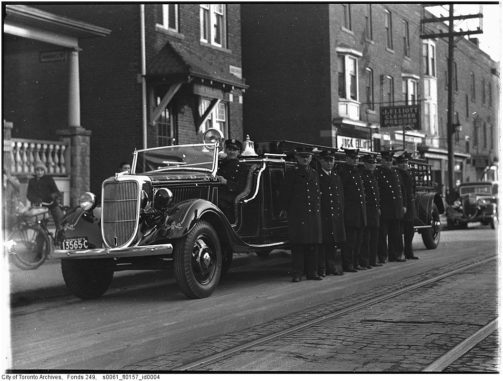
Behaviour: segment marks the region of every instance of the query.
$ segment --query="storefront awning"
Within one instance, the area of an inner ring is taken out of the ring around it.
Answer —
[[[243,79],[231,73],[231,66],[219,65],[212,62],[202,57],[200,53],[181,43],[171,41],[167,43],[147,65],[147,77],[160,77],[189,76],[232,86],[243,89],[248,88]]]

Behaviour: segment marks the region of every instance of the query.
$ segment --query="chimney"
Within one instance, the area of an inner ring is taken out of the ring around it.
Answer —
[[[469,38],[469,42],[470,41],[478,47],[479,47],[479,39],[477,38]]]

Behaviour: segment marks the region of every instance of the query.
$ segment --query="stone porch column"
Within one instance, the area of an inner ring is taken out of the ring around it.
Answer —
[[[83,193],[90,190],[90,147],[91,131],[87,130],[80,126],[71,126],[67,129],[63,130],[58,130],[57,133],[61,140],[69,145],[69,150],[66,151],[67,155],[66,159],[67,171],[70,177],[70,206],[77,206],[79,196]]]
[[[90,147],[91,131],[87,130],[81,126],[80,111],[80,91],[79,68],[79,52],[77,49],[69,50],[69,84],[68,94],[69,98],[68,105],[68,129],[57,131],[57,135],[70,146],[66,156],[67,172],[70,176],[70,205],[73,206],[77,205],[79,196],[90,189]]]

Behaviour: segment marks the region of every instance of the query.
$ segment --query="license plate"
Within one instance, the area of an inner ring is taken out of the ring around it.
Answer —
[[[72,238],[64,239],[60,247],[64,250],[77,250],[88,249],[89,245],[87,237],[79,237],[75,238]]]

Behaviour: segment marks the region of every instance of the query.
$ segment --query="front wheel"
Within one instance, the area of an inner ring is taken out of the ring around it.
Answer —
[[[11,256],[13,263],[19,268],[25,270],[35,269],[42,265],[52,250],[52,242],[46,231],[39,225],[19,226],[10,234],[8,239],[9,245],[8,251]]]
[[[61,266],[63,278],[67,287],[71,290],[73,294],[82,299],[94,299],[103,295],[107,290],[112,282],[115,264],[112,259],[62,259]]]
[[[436,249],[440,241],[441,226],[440,221],[440,217],[437,206],[433,203],[431,211],[430,224],[431,222],[431,228],[424,229],[421,233],[423,242],[425,246],[428,250]]]
[[[210,296],[218,284],[222,270],[222,252],[218,236],[213,227],[207,221],[199,221],[187,235],[175,244],[174,259],[175,278],[183,293],[190,298],[204,298]]]

